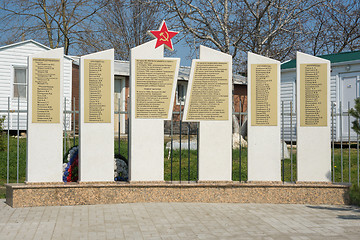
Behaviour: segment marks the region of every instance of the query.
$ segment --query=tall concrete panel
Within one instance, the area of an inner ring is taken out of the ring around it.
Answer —
[[[297,71],[297,180],[307,182],[331,182],[331,140],[330,117],[331,108],[330,103],[330,61],[299,52],[297,52],[297,61],[296,65]]]
[[[281,162],[280,111],[280,62],[266,57],[248,52],[248,83],[247,87],[248,101],[248,181],[281,181]]]
[[[114,76],[114,49],[108,50],[87,55],[81,57],[80,62],[80,123],[79,176],[79,182],[105,182],[114,181]]]
[[[35,182],[62,182],[63,144],[63,75],[63,48],[46,51],[33,55],[28,58],[28,71],[29,75],[28,88],[28,104],[27,159],[27,167],[26,182],[32,183]]]

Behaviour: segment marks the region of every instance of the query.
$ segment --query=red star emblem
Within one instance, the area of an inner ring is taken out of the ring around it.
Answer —
[[[163,43],[165,46],[165,47],[172,51],[174,50],[173,47],[171,39],[172,38],[176,35],[178,34],[178,32],[170,31],[169,32],[165,22],[166,21],[163,21],[158,31],[154,30],[147,32],[155,38],[157,38],[157,40],[155,48],[156,48],[162,45]]]

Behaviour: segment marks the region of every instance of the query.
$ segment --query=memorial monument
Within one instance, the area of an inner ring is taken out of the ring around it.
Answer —
[[[104,51],[82,56],[80,60],[80,128],[79,133],[80,137],[79,142],[79,182],[101,182],[114,181],[114,76],[114,49]]]
[[[186,99],[188,99],[185,104],[184,113],[184,121],[195,121],[199,122],[199,152],[198,181],[232,181],[232,120],[231,116],[232,112],[232,103],[231,99],[232,93],[232,56],[204,46],[200,46],[200,59],[192,61],[191,69]]]
[[[46,51],[33,55],[28,58],[28,69],[29,73],[28,92],[28,128],[27,133],[28,137],[27,142],[27,162],[26,183],[41,182],[62,182],[62,154],[63,143],[62,139],[63,135],[63,48],[59,48],[52,50]]]
[[[330,61],[303,53],[297,52],[297,61],[296,65],[297,71],[297,124],[297,180],[301,182],[331,182],[331,151],[330,106]]]
[[[248,181],[281,181],[281,165],[280,158],[281,154],[280,121],[280,62],[266,57],[248,52],[248,59],[248,124]]]
[[[232,56],[200,45],[200,59],[193,60],[190,75],[184,111],[184,121],[199,122],[198,173],[198,183],[164,183],[164,119],[171,120],[180,58],[164,58],[164,46],[173,49],[171,40],[177,33],[168,30],[164,21],[159,29],[150,33],[158,38],[131,49],[129,127],[130,183],[115,183],[114,176],[114,49],[83,56],[80,60],[80,107],[79,182],[70,184],[62,182],[63,112],[63,49],[48,50],[29,57],[28,113],[27,168],[26,184],[6,184],[6,203],[13,207],[91,204],[106,204],[130,202],[223,202],[338,204],[347,204],[349,200],[349,185],[328,184],[331,175],[330,152],[330,61],[297,52],[297,184],[281,184],[280,161],[280,62],[254,54],[248,53],[248,120],[249,124],[248,137],[248,183],[232,182]]]
[[[171,50],[173,49],[171,38],[177,34],[177,32],[169,31],[164,20],[159,29],[149,33],[157,38],[153,40],[131,49],[130,98],[130,120],[129,169],[129,179],[131,182],[142,181],[164,181],[164,120],[169,120],[171,119],[180,62],[180,58],[164,58],[164,46]]]

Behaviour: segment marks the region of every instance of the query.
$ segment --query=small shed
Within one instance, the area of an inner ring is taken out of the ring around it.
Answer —
[[[28,56],[44,51],[50,50],[50,48],[39,43],[33,40],[28,40],[0,47],[0,116],[5,116],[4,129],[15,130],[26,130],[26,124],[27,118],[26,114],[27,106],[27,91],[28,75],[27,62]],[[72,73],[72,59],[66,56],[64,58],[64,97],[66,97],[66,109],[70,111],[71,109]],[[67,129],[70,129],[71,125],[71,117],[70,113],[67,117]],[[18,104],[21,111],[22,111],[19,116],[19,126],[18,123],[18,112],[17,114]],[[10,112],[9,127],[8,125],[8,102],[9,104]]]
[[[332,108],[328,110],[334,112],[334,122],[331,121],[331,125],[334,126],[332,136],[335,142],[348,141],[349,137],[349,125],[350,127],[350,140],[352,141],[356,140],[356,133],[351,128],[353,119],[348,117],[348,109],[354,107],[354,99],[359,98],[360,80],[360,51],[355,51],[351,52],[348,52],[333,54],[318,56],[318,57],[329,60],[331,63],[331,76],[330,80]],[[286,141],[290,141],[291,137],[291,128],[292,130],[292,140],[296,142],[296,60],[292,60],[283,63],[281,66],[281,100],[284,105],[284,110],[285,114],[284,119],[284,137]],[[292,129],[290,124],[290,102],[292,102],[293,109],[292,114]]]

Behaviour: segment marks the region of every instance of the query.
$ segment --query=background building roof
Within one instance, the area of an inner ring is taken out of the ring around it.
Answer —
[[[333,54],[323,55],[318,56],[318,57],[329,60],[332,64],[335,63],[352,61],[356,60],[360,60],[360,51],[354,51],[352,52],[346,52]],[[296,66],[296,59],[292,59],[294,60],[287,61],[281,64],[281,69],[288,69],[295,68]]]

